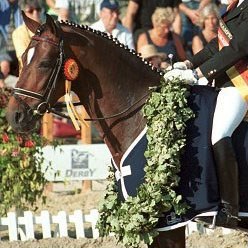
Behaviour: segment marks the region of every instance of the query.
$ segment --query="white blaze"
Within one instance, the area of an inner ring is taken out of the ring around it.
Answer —
[[[27,54],[27,66],[29,64],[34,54],[35,48],[33,47],[34,48],[30,48]]]

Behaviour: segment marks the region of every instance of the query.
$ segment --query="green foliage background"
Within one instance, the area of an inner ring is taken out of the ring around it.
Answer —
[[[42,196],[43,190],[46,183],[43,172],[41,170],[41,165],[43,161],[43,155],[40,148],[45,145],[46,141],[42,138],[38,134],[34,133],[29,136],[22,136],[15,133],[13,131],[7,122],[6,117],[6,106],[12,90],[7,88],[2,88],[0,91],[0,216],[5,215],[10,208],[14,206],[21,209],[25,209],[28,204],[34,205],[37,199]]]
[[[109,178],[110,182],[107,188],[107,193],[100,209],[100,218],[97,225],[102,236],[107,235],[112,232],[126,247],[139,247],[141,241],[147,244],[151,244],[154,237],[159,234],[155,229],[158,220],[164,212],[168,211],[173,207],[177,214],[181,214],[185,212],[187,207],[182,201],[181,196],[176,194],[175,189],[180,179],[177,174],[180,170],[180,156],[185,143],[185,132],[186,122],[193,117],[193,112],[187,107],[187,86],[177,78],[171,81],[166,81],[162,78],[160,87],[153,88],[150,97],[143,109],[144,116],[147,120],[147,125],[148,129],[147,133],[148,145],[145,155],[147,159],[147,163],[145,167],[145,183],[140,186],[136,197],[128,197],[126,201],[122,203],[118,199],[116,182],[112,169]]]

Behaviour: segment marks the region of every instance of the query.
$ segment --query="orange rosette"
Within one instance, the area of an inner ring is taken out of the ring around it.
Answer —
[[[71,59],[67,59],[64,64],[64,74],[67,80],[71,81],[75,80],[78,76],[79,72],[79,68],[77,62],[73,59],[69,58]]]

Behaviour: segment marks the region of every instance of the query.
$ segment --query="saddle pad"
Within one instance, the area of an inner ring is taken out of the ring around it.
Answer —
[[[157,226],[158,230],[169,230],[186,224],[195,217],[199,215],[213,216],[217,214],[218,207],[220,202],[218,187],[218,180],[212,152],[211,138],[212,120],[218,91],[208,86],[192,86],[191,93],[188,99],[188,104],[195,114],[195,118],[187,122],[186,137],[187,141],[181,159],[181,163],[180,182],[178,188],[176,189],[177,193],[182,195],[184,201],[188,204],[189,208],[186,214],[178,217],[173,209],[165,214],[160,219]],[[118,187],[119,197],[123,202],[129,196],[136,196],[138,186],[144,182],[144,168],[146,161],[144,154],[147,145],[146,132],[145,128],[131,145],[122,158],[120,165],[120,171],[112,159],[112,164],[114,169]],[[242,122],[233,135],[233,141],[238,159],[239,166],[240,200],[240,216],[248,217],[248,126],[248,122]]]

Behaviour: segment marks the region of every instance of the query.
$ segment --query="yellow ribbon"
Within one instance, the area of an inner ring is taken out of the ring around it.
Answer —
[[[78,123],[79,122],[82,127],[83,123],[85,125],[88,127],[89,127],[88,123],[82,118],[81,118],[71,100],[71,81],[67,80],[65,82],[65,91],[66,93],[64,97],[68,113],[69,117],[70,117],[73,124],[76,130],[79,131],[80,129],[80,127]]]

